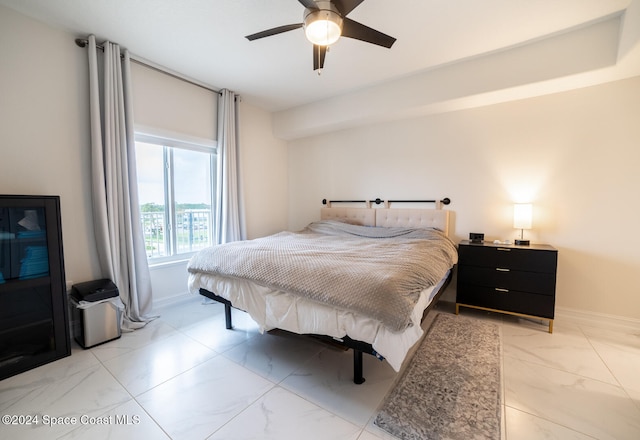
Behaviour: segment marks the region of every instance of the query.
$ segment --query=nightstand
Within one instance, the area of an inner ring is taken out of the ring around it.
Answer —
[[[528,246],[505,245],[489,243],[472,243],[463,240],[458,247],[459,256],[458,263],[456,309],[458,315],[460,306],[526,317],[540,318],[549,320],[549,334],[553,331],[557,261],[557,250],[551,246],[542,244],[532,244]]]

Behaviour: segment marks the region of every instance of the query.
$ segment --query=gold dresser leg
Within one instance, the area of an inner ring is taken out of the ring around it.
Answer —
[[[459,305],[460,304],[456,303],[455,308],[455,314],[458,315],[459,313]]]
[[[549,322],[549,333],[553,333],[553,319],[550,319]]]

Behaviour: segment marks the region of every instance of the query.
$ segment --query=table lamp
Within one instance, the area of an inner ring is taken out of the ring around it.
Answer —
[[[515,245],[529,245],[531,241],[523,239],[523,233],[524,229],[532,229],[532,204],[514,204],[514,228],[521,230],[520,238],[515,240]]]

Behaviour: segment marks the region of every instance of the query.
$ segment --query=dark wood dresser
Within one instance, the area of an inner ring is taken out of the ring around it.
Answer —
[[[532,244],[528,246],[507,245],[488,243],[472,243],[468,241],[462,241],[458,248],[459,255],[457,281],[456,314],[461,306],[527,317],[541,318],[549,320],[549,334],[553,331],[557,261],[557,250],[551,246],[543,244]]]

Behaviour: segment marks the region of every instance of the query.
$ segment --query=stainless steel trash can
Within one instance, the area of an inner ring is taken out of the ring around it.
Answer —
[[[73,329],[74,339],[84,348],[88,348],[119,338],[121,334],[121,309],[115,304],[111,300],[119,296],[118,290],[113,281],[106,279],[74,284],[71,291],[71,302],[73,321]]]

